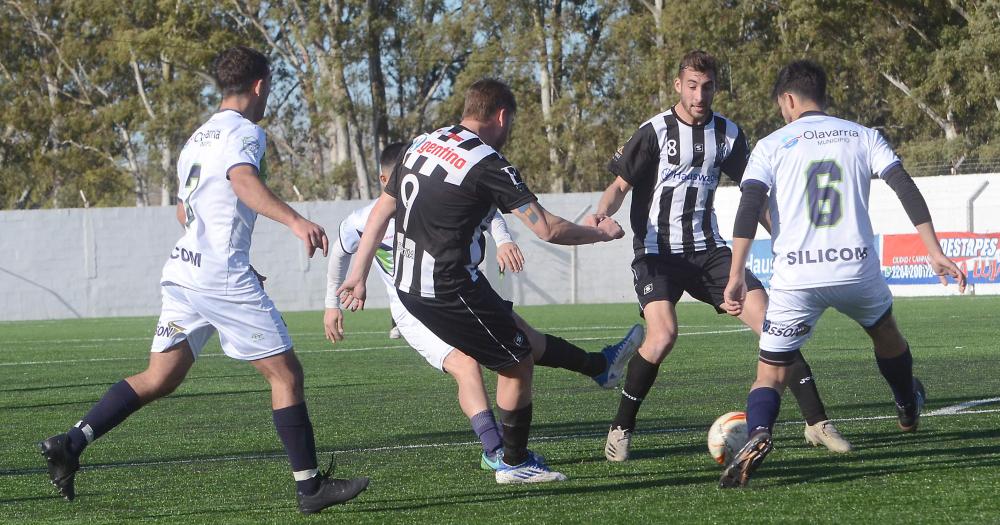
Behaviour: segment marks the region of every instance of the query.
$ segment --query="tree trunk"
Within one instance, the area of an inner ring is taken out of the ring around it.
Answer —
[[[664,31],[663,27],[664,21],[664,0],[656,0],[652,3],[646,0],[642,0],[642,4],[649,10],[653,17],[655,29],[656,61],[657,74],[658,95],[659,103],[661,108],[665,107],[670,103],[668,85],[669,87],[669,79],[667,65],[665,61],[666,56]]]
[[[127,168],[133,179],[134,183],[135,203],[137,207],[144,207],[148,205],[148,192],[147,183],[139,165],[138,159],[135,151],[128,131],[124,125],[118,125],[116,126],[126,154]]]
[[[376,157],[381,154],[388,142],[388,120],[385,82],[382,69],[381,28],[375,21],[381,21],[385,12],[385,7],[380,0],[367,0],[368,12],[367,36],[368,64],[372,102],[372,137],[373,153]]]
[[[555,94],[553,84],[547,34],[545,27],[545,13],[543,3],[538,2],[532,12],[537,42],[540,55],[539,65],[540,91],[540,102],[547,142],[549,160],[548,171],[548,179],[550,183],[550,191],[560,194],[563,190],[563,183],[562,178],[556,171],[559,164],[559,157],[557,147],[557,136],[552,116],[553,99]]]

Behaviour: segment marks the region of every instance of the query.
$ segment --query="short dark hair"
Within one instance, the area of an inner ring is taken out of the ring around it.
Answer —
[[[250,90],[255,81],[266,78],[270,72],[270,64],[268,58],[257,50],[244,46],[236,46],[220,52],[213,61],[213,75],[217,85],[223,96],[246,93]]]
[[[678,68],[678,77],[680,77],[684,70],[687,69],[703,73],[711,73],[714,79],[718,77],[718,64],[716,58],[710,54],[702,50],[692,50],[685,54],[680,61]]]
[[[381,153],[379,160],[380,170],[384,171],[393,169],[401,156],[402,152],[406,145],[401,142],[395,142],[386,146]]]
[[[822,66],[815,62],[808,60],[798,60],[790,63],[782,68],[779,72],[771,93],[772,101],[784,93],[789,92],[794,93],[799,96],[813,101],[824,107],[827,105],[827,76]]]
[[[466,91],[464,108],[462,118],[469,118],[480,121],[485,121],[501,109],[506,109],[512,113],[516,113],[517,109],[515,97],[508,85],[498,79],[484,78],[473,83]]]

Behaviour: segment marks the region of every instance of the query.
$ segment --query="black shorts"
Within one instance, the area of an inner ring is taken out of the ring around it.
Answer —
[[[500,297],[481,274],[477,281],[466,286],[457,293],[442,297],[430,298],[398,291],[399,298],[405,308],[434,334],[449,345],[472,357],[481,365],[493,371],[502,370],[513,366],[526,359],[531,359],[531,348],[526,335],[516,325],[513,315],[513,303]]]
[[[719,306],[724,302],[724,291],[728,281],[733,252],[727,247],[720,247],[715,249],[687,254],[663,254],[639,256],[632,264],[636,292],[641,310],[650,302],[664,300],[676,304],[685,291],[698,300],[714,307],[718,313],[725,313]],[[747,291],[764,288],[760,281],[748,270],[746,270]]]

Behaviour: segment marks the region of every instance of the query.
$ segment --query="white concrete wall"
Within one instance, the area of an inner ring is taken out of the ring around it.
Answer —
[[[158,314],[160,304],[158,280],[162,266],[181,232],[172,208],[131,208],[0,211],[0,320],[52,319]],[[257,268],[269,278],[266,287],[280,309],[287,311],[323,309],[326,258],[307,258],[299,241],[281,226],[265,218],[258,219],[251,258]],[[498,277],[492,249],[488,252],[486,273],[496,289],[519,304],[571,303],[572,296],[571,248],[546,244],[537,240],[514,218],[510,229],[528,259],[525,273]],[[938,231],[968,231],[966,201],[985,180],[990,183],[974,204],[974,232],[1000,232],[1000,174],[917,178],[917,184],[926,196]],[[631,269],[631,234],[619,241],[577,248],[577,303],[633,302]],[[894,194],[882,182],[875,182],[871,196],[871,212],[877,233],[905,233],[914,231]],[[356,201],[295,203],[301,213],[335,233],[341,220],[364,202]],[[572,220],[587,205],[596,205],[599,193],[540,195],[540,202],[548,209]],[[734,187],[719,189],[716,204],[722,236],[729,238],[740,192]],[[373,272],[369,286],[371,307],[386,306],[384,290]],[[628,231],[628,201],[616,217]]]

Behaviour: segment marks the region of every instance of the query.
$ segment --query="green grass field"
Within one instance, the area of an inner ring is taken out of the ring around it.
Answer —
[[[321,313],[286,314],[307,378],[306,392],[323,464],[334,450],[340,475],[370,475],[371,488],[352,503],[309,518],[300,518],[294,505],[294,485],[270,417],[268,386],[251,366],[223,357],[216,341],[210,344],[182,387],[172,395],[145,408],[89,448],[77,480],[77,499],[70,503],[56,497],[34,443],[75,423],[112,383],[144,367],[154,318],[0,323],[0,521],[12,523],[57,522],[92,523],[143,520],[181,523],[318,522],[360,523],[605,522],[623,523],[892,522],[961,523],[1000,522],[1000,399],[938,416],[933,412],[962,403],[1000,397],[999,298],[898,299],[895,312],[914,349],[916,372],[927,387],[929,402],[918,434],[898,433],[888,388],[879,376],[865,334],[847,318],[833,311],[826,314],[806,352],[829,412],[857,450],[845,456],[806,446],[796,404],[786,395],[772,453],[747,490],[717,490],[719,470],[706,452],[705,431],[715,417],[730,410],[742,410],[756,361],[754,337],[733,320],[699,304],[680,304],[681,336],[644,405],[631,461],[612,465],[603,459],[603,443],[619,395],[570,372],[547,369],[536,370],[532,446],[570,478],[567,482],[535,486],[499,486],[478,467],[479,446],[457,404],[453,380],[431,368],[403,343],[386,338],[389,321],[385,309],[348,315],[349,338],[334,348],[321,336]],[[524,307],[519,310],[532,324],[594,350],[618,339],[637,318],[634,305]]]

